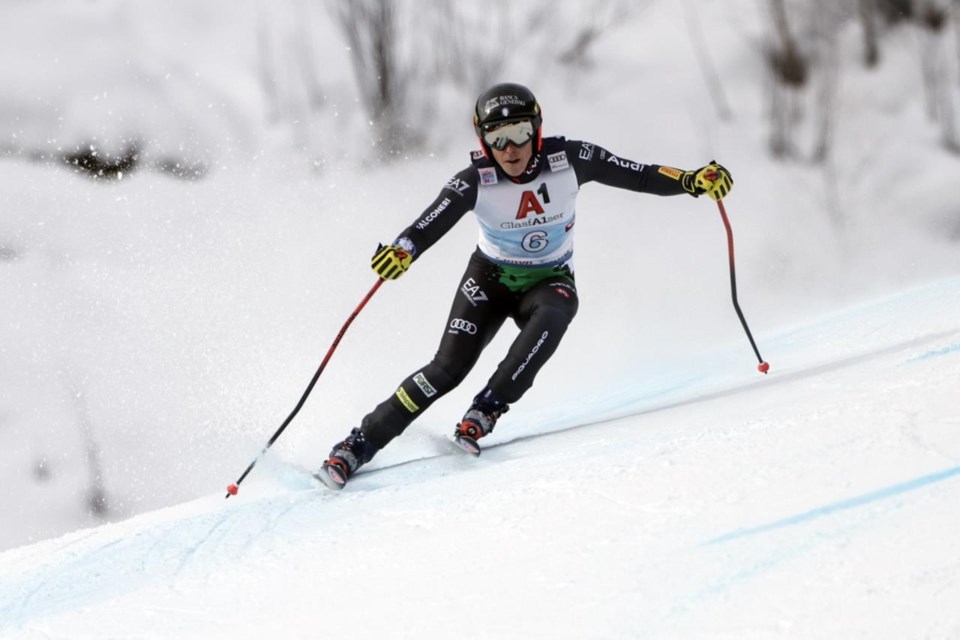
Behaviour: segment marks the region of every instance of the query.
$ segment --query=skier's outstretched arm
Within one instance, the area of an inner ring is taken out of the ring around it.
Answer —
[[[605,185],[664,196],[686,193],[695,197],[705,193],[715,200],[722,199],[731,191],[733,182],[728,170],[714,162],[695,170],[684,170],[662,165],[640,163],[614,154],[599,145],[587,142],[571,140],[566,142],[566,152],[577,173],[579,184],[595,181]]]

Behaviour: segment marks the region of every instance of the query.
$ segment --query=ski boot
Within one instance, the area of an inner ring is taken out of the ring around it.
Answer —
[[[509,410],[509,406],[495,398],[493,392],[487,391],[476,396],[473,402],[456,428],[453,435],[454,441],[460,448],[474,456],[479,456],[481,452],[478,440],[492,432],[499,417]]]
[[[331,489],[338,490],[342,489],[353,474],[364,464],[370,460],[375,452],[359,428],[354,428],[346,439],[334,446],[329,457],[314,476]]]

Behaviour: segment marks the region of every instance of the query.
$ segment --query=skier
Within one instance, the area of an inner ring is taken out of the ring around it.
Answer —
[[[450,178],[431,205],[391,243],[376,250],[370,265],[383,280],[396,280],[471,209],[480,225],[479,242],[460,280],[435,358],[402,381],[396,391],[361,420],[361,424],[333,448],[318,477],[331,487],[340,489],[354,473],[436,401],[461,383],[507,318],[512,318],[521,330],[484,388],[477,394],[453,434],[459,446],[479,456],[478,440],[492,432],[499,418],[531,387],[537,374],[557,348],[579,305],[573,269],[573,236],[576,198],[581,184],[592,182],[664,196],[687,193],[695,197],[705,193],[717,201],[728,194],[733,184],[729,171],[714,162],[692,171],[636,162],[616,155],[596,144],[557,137],[542,138],[542,111],[532,92],[520,84],[499,83],[481,94],[475,104],[474,125],[482,149],[472,153],[470,166]]]

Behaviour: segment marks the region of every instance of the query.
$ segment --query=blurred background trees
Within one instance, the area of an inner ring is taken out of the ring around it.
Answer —
[[[798,0],[768,0],[769,28],[762,48],[772,80],[769,107],[769,151],[774,158],[795,159],[805,157],[817,162],[827,162],[835,119],[835,96],[841,63],[837,47],[838,35],[845,29],[859,29],[862,34],[862,66],[865,74],[883,64],[883,48],[887,38],[904,31],[918,44],[918,71],[923,79],[927,117],[939,130],[942,147],[953,153],[959,153],[955,104],[959,89],[960,49],[952,53],[948,43],[950,36],[948,26],[952,23],[954,44],[960,48],[960,3],[956,0],[850,0],[802,2]],[[810,110],[817,122],[811,143],[805,146],[797,137]]]
[[[356,91],[370,124],[373,155],[383,161],[429,147],[429,132],[425,124],[457,96],[474,95],[501,77],[511,57],[522,56],[533,66],[550,62],[587,74],[593,64],[591,54],[607,35],[641,18],[651,3],[608,0],[586,4],[538,1],[523,3],[492,0],[482,6],[439,0],[325,0],[321,8],[306,3],[301,11],[325,11],[334,21],[349,53]],[[839,42],[844,32],[860,31],[860,70],[866,74],[884,64],[884,48],[892,40],[910,40],[917,49],[917,72],[922,76],[927,116],[945,150],[960,154],[955,103],[960,93],[960,0],[765,0],[766,23],[762,38],[754,44],[756,55],[766,62],[768,76],[756,80],[765,84],[768,98],[768,149],[773,159],[828,163],[836,127],[837,91],[844,67]],[[724,71],[712,63],[709,25],[702,25],[696,3],[683,2],[677,18],[684,20],[702,80],[716,117],[724,121],[737,115],[724,89]],[[299,58],[295,66],[301,72],[289,75],[303,93],[300,115],[319,109],[331,87],[322,88],[322,65],[311,57],[309,21],[301,20],[290,26],[289,39]],[[276,97],[278,79],[264,63],[263,81],[275,114],[281,107]]]
[[[590,52],[609,32],[639,18],[650,2],[634,3],[616,0],[564,7],[551,2],[511,3],[497,0],[479,9],[462,3],[434,0],[411,3],[400,0],[336,0],[331,5],[348,46],[363,107],[377,129],[377,143],[385,146],[379,155],[387,158],[415,147],[424,133],[398,114],[423,112],[422,88],[436,86],[430,79],[449,79],[471,96],[497,79],[509,54],[520,52],[529,56],[527,45],[540,40],[545,45],[539,55],[571,67],[590,69]],[[769,72],[769,148],[772,158],[806,158],[815,162],[827,162],[835,125],[836,94],[841,65],[837,39],[844,30],[857,29],[862,33],[862,67],[865,73],[883,64],[883,45],[892,32],[905,31],[917,42],[919,71],[923,78],[928,119],[938,128],[944,149],[959,153],[955,104],[960,86],[960,0],[767,0],[767,31],[756,52],[766,60]],[[711,65],[709,39],[699,22],[695,5],[687,3],[683,9],[694,51],[718,118],[726,119],[736,114],[723,89],[723,72]],[[420,43],[418,56],[404,56],[411,42]],[[798,140],[799,130],[809,128],[812,138]]]
[[[255,44],[255,67],[267,123],[286,129],[286,141],[320,167],[358,141],[341,139],[343,121],[360,111],[368,124],[364,146],[371,161],[385,161],[431,150],[435,144],[431,123],[455,110],[468,116],[464,101],[500,79],[521,59],[533,74],[546,64],[569,69],[571,80],[592,70],[594,53],[608,37],[642,18],[654,1],[598,0],[590,3],[537,0],[521,3],[493,0],[481,5],[440,0],[292,0],[286,4],[256,7],[250,38]],[[885,46],[915,48],[918,75],[923,80],[925,112],[944,149],[960,154],[956,104],[960,93],[960,0],[764,0],[762,31],[744,31],[758,59],[765,62],[766,75],[755,79],[767,94],[768,150],[773,159],[827,163],[836,129],[837,88],[845,72],[868,74],[885,64]],[[45,161],[59,158],[94,177],[117,174],[123,162],[189,179],[203,178],[211,160],[178,148],[155,154],[147,141],[130,136],[110,147],[93,135],[60,152],[18,148],[16,142],[0,141],[0,152]],[[677,20],[684,22],[703,85],[715,116],[723,121],[735,118],[740,110],[730,99],[725,84],[729,79],[710,54],[718,46],[694,1],[676,4]],[[331,41],[340,41],[352,74],[349,87],[329,66],[343,63],[321,57]],[[841,38],[854,31],[860,43],[858,72],[840,52]],[[211,99],[223,102],[212,88]]]

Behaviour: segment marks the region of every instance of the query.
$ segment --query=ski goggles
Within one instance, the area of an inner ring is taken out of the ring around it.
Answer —
[[[492,149],[502,150],[511,143],[517,146],[521,146],[532,140],[534,133],[534,127],[529,119],[501,124],[497,123],[490,125],[491,128],[485,131],[483,135],[483,139]]]

